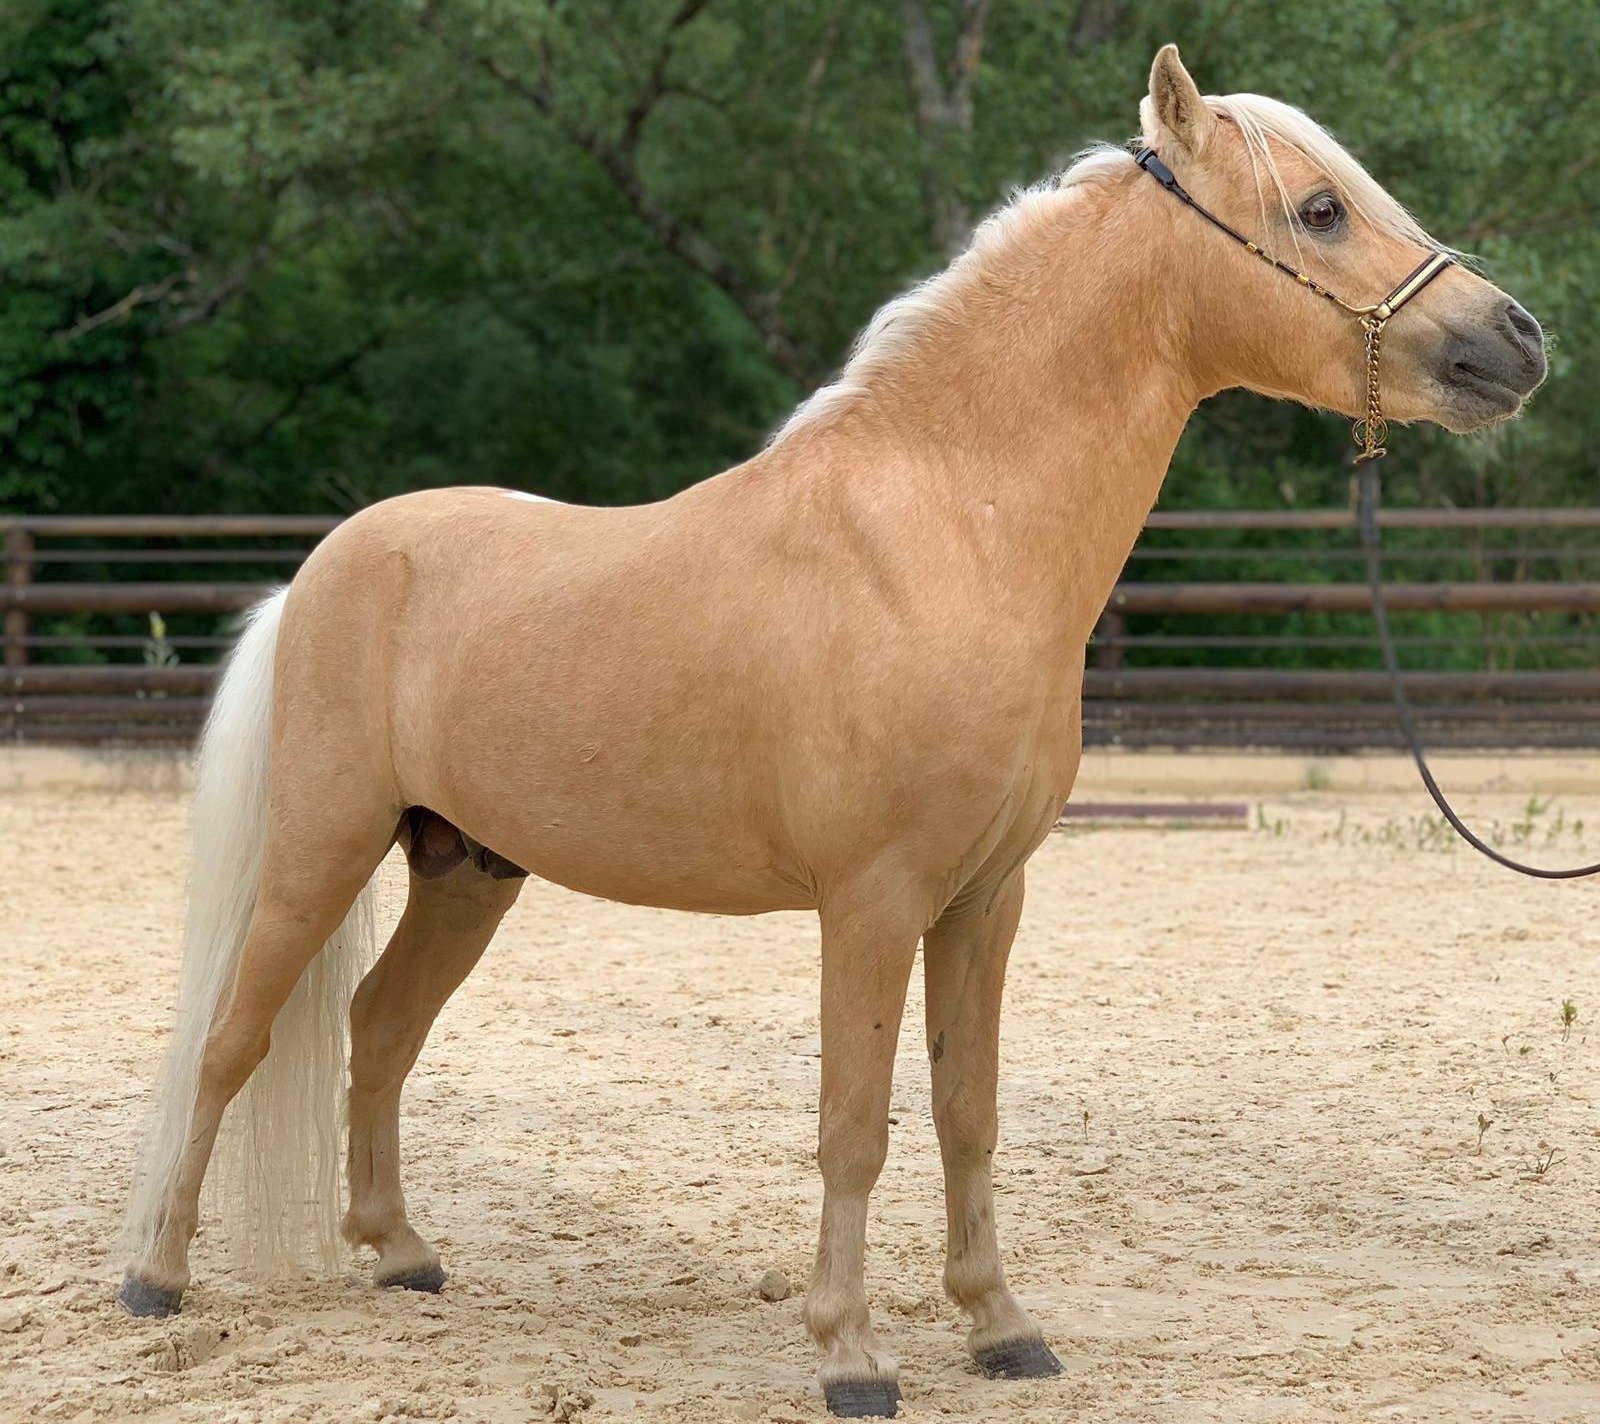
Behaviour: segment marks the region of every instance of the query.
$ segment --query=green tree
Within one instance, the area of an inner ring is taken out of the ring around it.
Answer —
[[[1584,378],[1600,356],[1587,296],[1600,281],[1600,47],[1584,0],[1538,0],[1495,14],[1465,0],[1349,0],[1313,12],[1212,0],[889,0],[873,5],[791,0],[259,0],[12,0],[0,31],[0,508],[69,510],[343,509],[420,484],[491,481],[601,502],[657,497],[749,454],[799,397],[828,375],[879,302],[938,266],[966,223],[1092,140],[1130,135],[1151,52],[1176,37],[1205,88],[1273,92],[1321,116],[1443,237],[1469,247],[1557,333],[1551,385],[1517,425],[1471,440],[1415,431],[1389,475],[1398,499],[1467,503],[1587,500],[1600,419]],[[1164,500],[1172,505],[1340,502],[1345,497],[1341,422],[1241,394],[1207,403],[1184,441]]]

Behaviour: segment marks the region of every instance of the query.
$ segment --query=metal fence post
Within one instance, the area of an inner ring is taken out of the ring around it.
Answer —
[[[7,587],[22,590],[31,584],[33,573],[34,536],[26,527],[13,526],[6,533],[4,544]],[[28,661],[29,616],[22,608],[7,610],[4,619],[4,665],[8,667],[25,666]]]

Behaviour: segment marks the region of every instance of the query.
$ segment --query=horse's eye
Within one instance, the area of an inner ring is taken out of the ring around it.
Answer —
[[[1300,215],[1306,227],[1314,231],[1325,232],[1334,228],[1343,216],[1343,207],[1332,193],[1322,193],[1312,198],[1302,207]]]

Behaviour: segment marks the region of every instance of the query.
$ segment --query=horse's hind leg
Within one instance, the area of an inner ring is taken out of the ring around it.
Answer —
[[[150,1240],[129,1271],[118,1299],[135,1315],[164,1315],[175,1311],[189,1278],[187,1251],[199,1223],[199,1194],[225,1109],[269,1051],[274,1021],[303,972],[340,925],[393,841],[393,813],[376,800],[364,809],[345,806],[337,821],[309,816],[276,818],[266,843],[256,901],[231,986],[206,1033],[186,1136],[173,1173],[167,1178]],[[277,804],[307,804],[302,799],[285,796]]]
[[[400,1176],[399,1109],[402,1086],[441,1007],[474,967],[524,882],[520,876],[501,878],[477,868],[459,831],[430,812],[412,811],[402,831],[412,869],[408,904],[385,953],[360,985],[351,1006],[351,1068],[348,1158],[349,1202],[343,1232],[352,1246],[371,1245],[378,1253],[376,1283],[436,1292],[446,1279],[436,1251],[407,1222]]]
[[[996,1100],[1001,1003],[1006,965],[1023,902],[1023,875],[1018,871],[991,904],[976,900],[951,910],[925,935],[926,1020],[933,1089],[933,1108],[944,1168],[948,1230],[945,1287],[952,1299],[973,1317],[968,1346],[981,1370],[991,1377],[1018,1378],[1057,1374],[1061,1368],[1038,1328],[1007,1288],[997,1242],[992,1187],[992,1159],[997,1140]]]

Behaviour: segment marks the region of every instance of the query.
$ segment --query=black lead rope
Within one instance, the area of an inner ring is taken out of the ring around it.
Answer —
[[[1575,879],[1600,874],[1600,862],[1570,869],[1548,869],[1524,864],[1491,847],[1464,823],[1440,788],[1427,763],[1404,684],[1382,584],[1381,529],[1378,516],[1379,484],[1376,462],[1367,461],[1359,467],[1358,500],[1359,531],[1381,651],[1399,724],[1424,786],[1442,815],[1464,841],[1491,860],[1522,875],[1549,880]]]

